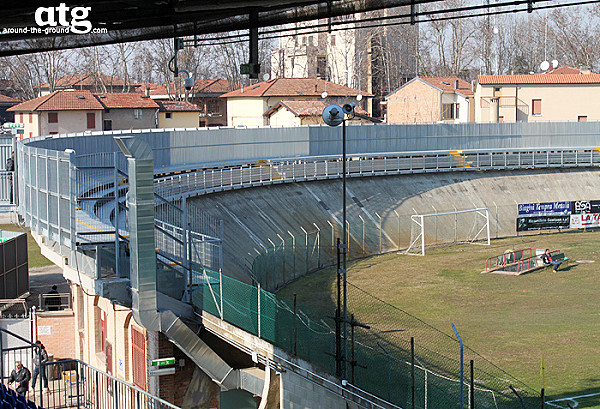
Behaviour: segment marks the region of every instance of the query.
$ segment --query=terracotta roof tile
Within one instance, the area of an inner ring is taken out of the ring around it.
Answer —
[[[496,85],[519,84],[600,84],[600,74],[591,73],[593,74],[566,74],[518,75],[482,75],[478,76],[478,83],[484,85]]]
[[[63,88],[81,86],[93,86],[99,84],[100,79],[106,86],[123,86],[125,82],[122,78],[113,77],[103,74],[89,72],[86,73],[70,75],[60,78],[56,82],[55,88]],[[49,88],[49,84],[45,82],[38,87],[42,88]]]
[[[560,74],[562,75],[569,74],[573,75],[580,74],[580,69],[568,66],[564,66],[555,69],[546,73],[542,73],[538,75],[551,74]]]
[[[320,100],[282,100],[263,115],[269,116],[276,112],[281,107],[285,107],[297,116],[321,116],[323,111],[331,102]],[[355,113],[363,115],[367,115],[366,111],[360,107],[355,107]]]
[[[453,91],[457,91],[462,94],[466,96],[470,96],[474,95],[471,84],[455,76],[449,77],[419,77],[424,81],[444,91],[448,92]],[[455,88],[455,82],[458,81],[458,88]]]
[[[0,103],[18,103],[22,100],[12,97],[2,94],[0,94]]]
[[[61,91],[55,91],[47,95],[30,100],[7,109],[11,111],[48,111],[71,110],[100,110],[104,108],[89,90],[63,90]]]
[[[149,98],[145,97],[141,94],[137,93],[106,93],[102,94],[98,93],[94,96],[107,108],[158,108],[156,102]]]
[[[139,83],[133,84],[134,92],[137,92],[144,93],[146,88],[147,89],[154,90],[159,88],[162,85],[151,83],[145,82],[143,82]]]
[[[191,94],[221,94],[229,92],[231,89],[231,84],[229,81],[222,79],[207,79],[203,80],[195,80],[194,87]],[[160,85],[150,91],[150,96],[165,95],[176,95],[179,91],[182,95],[184,92],[183,87],[178,83],[172,82],[167,85]]]
[[[372,97],[373,94],[323,80],[316,78],[276,78],[271,80],[246,87],[221,95],[223,98],[246,97],[296,97],[300,96],[315,97],[319,97],[326,90],[329,97],[354,97],[360,93],[366,97]]]
[[[158,104],[160,111],[165,112],[199,112],[200,110],[195,104],[185,101],[158,100],[154,101]]]

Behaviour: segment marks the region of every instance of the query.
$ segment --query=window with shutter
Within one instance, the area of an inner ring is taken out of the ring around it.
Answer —
[[[532,102],[532,115],[541,115],[541,99],[533,99]]]
[[[141,389],[146,390],[146,363],[145,340],[144,334],[132,327],[132,358],[133,380],[133,384]]]
[[[95,129],[95,113],[87,113],[87,129]]]

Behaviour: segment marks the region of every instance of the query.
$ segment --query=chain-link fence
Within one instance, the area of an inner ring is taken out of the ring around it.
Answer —
[[[444,405],[434,405],[429,407],[457,407],[460,391],[460,345],[456,338],[437,329],[414,316],[381,300],[348,282],[348,312],[359,312],[356,318],[370,326],[368,330],[357,328],[357,336],[356,360],[364,366],[386,367],[391,385],[386,390],[386,385],[376,383],[377,376],[369,381],[370,371],[357,370],[357,382],[363,380],[377,389],[372,391],[380,396],[390,396],[394,402],[410,407],[411,397],[403,393],[411,383],[411,337],[414,341],[415,379],[416,407],[427,407],[429,403],[452,396],[450,402]],[[518,407],[518,398],[511,389],[511,385],[531,407],[539,403],[539,395],[536,391],[498,367],[472,349],[464,347],[465,379],[464,389],[465,403],[469,397],[469,371],[468,364],[471,359],[474,363],[474,399],[478,408],[507,408]],[[382,366],[381,360],[387,362]]]
[[[411,407],[414,389],[415,408],[459,408],[461,395],[459,345],[455,339],[412,316],[380,301],[354,286],[349,285],[349,311],[360,311],[356,319],[370,324],[370,329],[356,327],[347,338],[348,358],[358,365],[347,364],[346,376],[354,385],[403,407]],[[203,309],[317,366],[331,374],[336,374],[335,352],[336,348],[335,321],[332,312],[321,311],[280,297],[256,286],[249,285],[205,268],[201,273],[195,273],[196,292],[202,292]],[[474,382],[471,394],[468,367],[464,371],[464,402],[471,407],[497,409],[521,408],[519,397],[512,391],[511,386],[524,398],[524,408],[539,407],[539,398],[532,389],[492,364],[470,349],[465,348],[465,362],[474,361]],[[366,304],[375,306],[366,312],[361,306]],[[399,326],[390,327],[390,322],[398,322]],[[411,337],[415,339],[411,349]],[[474,405],[470,405],[472,395]]]
[[[516,221],[518,214],[517,204],[499,206],[493,203],[488,205],[484,203],[478,207],[488,208],[488,212],[482,211],[451,214],[465,209],[451,208],[447,209],[425,208],[415,209],[413,214],[400,213],[394,210],[349,211],[347,224],[349,241],[348,252],[348,259],[352,260],[379,254],[408,249],[421,231],[420,227],[411,217],[416,213],[433,215],[425,220],[424,235],[425,248],[429,247],[474,241],[486,243],[489,234],[490,238],[517,236]],[[300,227],[301,234],[297,235],[288,232],[288,236],[279,235],[263,240],[267,245],[255,249],[256,254],[251,263],[253,277],[265,290],[274,291],[309,272],[336,264],[336,240],[343,235],[341,225],[337,220],[325,221],[321,219],[304,224],[310,228]]]

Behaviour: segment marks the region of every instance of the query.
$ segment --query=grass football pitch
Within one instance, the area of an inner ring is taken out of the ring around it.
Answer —
[[[349,263],[348,281],[388,303],[412,314],[448,334],[452,334],[451,323],[455,324],[465,344],[498,366],[536,390],[542,389],[541,361],[543,355],[545,364],[545,384],[548,407],[600,408],[600,232],[574,232],[568,233],[540,234],[493,240],[491,246],[475,245],[461,245],[427,249],[425,257],[393,253],[369,258]],[[569,263],[554,274],[549,267],[519,276],[483,274],[486,258],[501,254],[508,249],[518,250],[526,248],[558,248],[570,258]],[[329,268],[300,279],[281,290],[278,294],[289,299],[296,292],[299,302],[330,312],[335,302],[335,269]]]

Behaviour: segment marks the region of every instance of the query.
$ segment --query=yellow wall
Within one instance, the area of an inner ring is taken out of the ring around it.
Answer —
[[[171,112],[172,117],[168,119],[165,112],[159,112],[158,121],[158,128],[194,128],[199,126],[199,112]]]
[[[234,126],[242,125],[254,127],[266,125],[266,119],[263,118],[263,114],[267,111],[267,107],[266,100],[259,97],[253,98],[227,98],[227,126]]]
[[[532,122],[545,121],[569,121],[574,122],[578,120],[578,116],[587,116],[588,121],[600,121],[600,102],[596,97],[600,92],[600,84],[527,84],[504,86],[482,85],[478,83],[475,96],[475,114],[477,122],[490,122],[490,109],[489,99],[493,96],[494,88],[499,87],[501,96],[499,112],[499,116],[503,117],[505,122],[526,121]],[[541,99],[541,115],[531,115],[532,99]],[[514,104],[516,96],[518,103]]]
[[[24,138],[50,134],[50,132],[55,132],[60,134],[67,133],[102,130],[102,111],[98,110],[93,111],[78,110],[74,111],[51,111],[58,113],[58,123],[48,123],[48,111],[38,111],[32,112],[32,123],[29,122],[29,112],[23,112],[24,134]],[[91,129],[87,129],[87,113],[95,113],[95,127]],[[21,112],[16,112],[16,122],[20,121],[20,116]]]
[[[284,127],[301,126],[302,122],[301,118],[295,116],[292,112],[285,108],[282,107],[269,117],[269,125],[277,127]]]
[[[106,312],[106,320],[107,340],[112,346],[112,374],[120,379],[129,382],[133,382],[132,353],[132,327],[146,335],[145,329],[135,324],[130,309],[117,304],[113,304],[107,299],[101,297],[85,294],[78,285],[72,283],[73,309],[75,313],[76,331],[76,354],[77,358],[103,371],[107,370],[106,356],[100,348],[100,319],[102,312]],[[147,357],[149,359],[148,351],[146,351]]]
[[[39,122],[39,112],[28,112],[27,111],[23,112],[19,111],[20,112],[15,112],[15,122],[22,122],[24,125],[24,131],[23,138],[35,137],[40,135]],[[29,122],[29,114],[31,113],[32,117],[32,123]],[[21,113],[22,115],[22,121],[21,118]]]
[[[44,111],[40,112],[40,135],[47,135],[51,132],[56,132],[60,134],[69,133],[89,131],[95,131],[102,130],[102,111],[98,110],[93,111],[78,110],[74,111],[51,111],[58,113],[58,123],[48,123],[48,112]],[[87,113],[95,113],[95,127],[90,129],[87,128]]]
[[[285,97],[267,97],[269,98],[253,97],[243,98],[239,97],[233,98],[227,98],[227,126],[233,126],[244,125],[250,127],[265,126],[270,124],[269,118],[262,115],[282,100],[321,100],[321,98],[311,98],[304,96],[293,97],[287,96]],[[328,98],[327,102],[333,104],[335,103],[340,104],[345,100],[349,101],[351,98],[344,99],[340,98]],[[370,102],[371,98],[367,98],[366,105],[370,107]],[[295,126],[293,125],[273,125],[276,126]],[[302,124],[305,123],[303,118]]]

